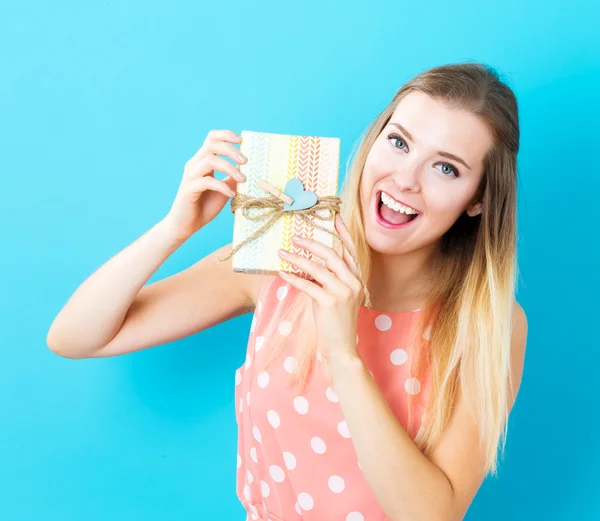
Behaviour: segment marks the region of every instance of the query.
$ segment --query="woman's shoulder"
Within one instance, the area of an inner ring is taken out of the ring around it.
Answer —
[[[518,301],[515,298],[513,302],[512,319],[512,339],[513,347],[524,350],[525,348],[525,341],[527,336],[528,324],[527,317],[525,311]]]
[[[528,326],[526,314],[523,308],[515,299],[513,303],[511,337],[511,371],[512,387],[509,402],[509,409],[512,408],[521,384],[523,373],[525,358],[526,347],[528,331]]]
[[[252,300],[253,307],[256,308],[257,304],[261,297],[274,282],[279,278],[277,275],[263,274],[255,274],[248,278],[248,290]]]

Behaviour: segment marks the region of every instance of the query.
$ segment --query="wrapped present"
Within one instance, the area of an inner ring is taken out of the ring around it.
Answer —
[[[246,182],[237,184],[237,196],[232,202],[234,217],[232,266],[234,271],[258,274],[275,274],[279,271],[287,271],[308,278],[301,270],[282,259],[277,252],[281,248],[291,251],[303,257],[323,263],[321,259],[291,242],[293,235],[314,239],[332,248],[341,256],[343,247],[335,231],[335,213],[339,211],[340,200],[337,196],[340,146],[340,138],[290,135],[249,131],[241,131],[240,151],[248,158],[247,163],[240,165],[240,170],[247,178]]]

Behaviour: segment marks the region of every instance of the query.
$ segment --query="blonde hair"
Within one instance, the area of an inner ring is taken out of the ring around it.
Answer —
[[[357,247],[357,257],[364,280],[368,282],[371,271],[371,250],[366,241],[360,198],[360,180],[369,150],[386,125],[401,99],[412,91],[420,91],[450,106],[469,111],[482,119],[491,131],[494,143],[484,158],[484,175],[476,196],[483,204],[482,215],[472,218],[462,214],[441,239],[439,254],[436,260],[431,292],[411,331],[411,375],[418,376],[431,371],[431,389],[424,430],[415,442],[423,452],[430,451],[439,439],[450,418],[460,388],[479,427],[481,444],[484,450],[486,473],[497,474],[498,447],[504,452],[509,412],[508,404],[511,381],[510,353],[512,314],[517,273],[516,252],[516,160],[519,144],[519,130],[517,101],[511,89],[500,80],[495,70],[477,62],[442,66],[422,72],[399,89],[388,106],[378,115],[362,137],[343,186],[341,214]],[[316,353],[316,336],[310,297],[300,291],[283,312],[283,317],[293,325],[291,336],[272,335],[276,341],[266,367],[273,363],[291,338],[298,337],[298,371],[289,377],[304,390],[312,371]],[[280,277],[273,277],[271,284],[284,284]]]

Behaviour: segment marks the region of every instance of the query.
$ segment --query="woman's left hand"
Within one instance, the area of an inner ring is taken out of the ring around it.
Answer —
[[[356,345],[357,321],[358,311],[363,299],[364,292],[358,276],[359,271],[351,256],[343,247],[343,258],[333,249],[315,240],[294,237],[293,242],[324,261],[325,266],[283,249],[278,251],[281,258],[311,276],[317,283],[288,272],[279,272],[281,278],[312,298],[314,320],[317,330],[318,347],[323,357],[328,361],[342,357],[359,357]],[[338,213],[335,219],[336,232],[346,241],[356,257],[356,248],[348,230]]]

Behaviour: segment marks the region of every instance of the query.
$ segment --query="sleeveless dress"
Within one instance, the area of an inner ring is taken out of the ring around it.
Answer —
[[[323,372],[319,353],[306,388],[302,395],[298,395],[300,387],[286,387],[286,378],[298,368],[295,352],[296,346],[291,342],[267,370],[262,370],[270,353],[268,349],[270,339],[264,336],[269,322],[278,319],[284,299],[293,298],[300,291],[278,277],[273,285],[268,277],[263,283],[251,325],[245,362],[235,372],[235,413],[238,430],[236,493],[247,513],[246,521],[387,521],[385,514],[377,502],[364,476],[337,396]],[[371,373],[394,414],[414,441],[422,432],[430,386],[430,373],[421,382],[407,373],[407,362],[411,354],[405,349],[409,326],[419,311],[384,313],[363,306],[359,309],[357,324],[357,348],[363,362]],[[292,325],[281,320],[271,331],[276,335],[290,335]],[[410,394],[415,397],[410,426],[407,419],[407,400]]]

